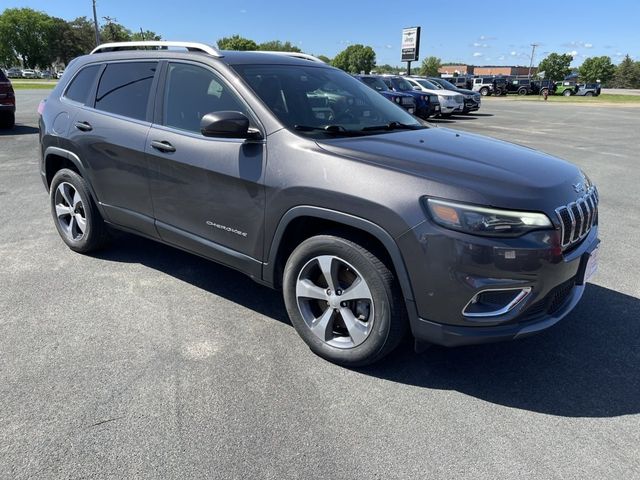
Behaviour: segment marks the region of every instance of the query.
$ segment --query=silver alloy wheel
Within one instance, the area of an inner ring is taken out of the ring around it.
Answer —
[[[363,343],[372,331],[374,320],[374,303],[369,286],[360,273],[350,264],[336,256],[322,255],[309,260],[299,273],[296,284],[296,295],[298,308],[308,328],[324,342],[332,346],[346,349],[355,347]]]
[[[56,189],[54,198],[56,215],[60,228],[70,240],[77,241],[83,238],[86,228],[86,217],[85,208],[80,196],[72,184],[65,182],[61,182]]]

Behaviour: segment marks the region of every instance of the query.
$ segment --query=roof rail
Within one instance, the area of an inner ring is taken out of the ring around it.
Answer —
[[[318,63],[325,63],[320,59],[314,56],[307,54],[299,52],[275,51],[266,51],[259,50],[255,51],[252,51],[252,53],[259,53],[272,54],[292,57],[299,58],[307,60]]]
[[[155,47],[162,48],[177,47],[184,48],[189,51],[199,51],[217,57],[221,57],[223,56],[220,51],[208,45],[202,43],[175,41],[132,41],[128,42],[118,42],[101,44],[90,52],[93,54],[113,51],[128,50],[132,50],[144,47]]]

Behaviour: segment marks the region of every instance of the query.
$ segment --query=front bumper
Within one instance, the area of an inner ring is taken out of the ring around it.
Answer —
[[[411,328],[415,339],[446,346],[453,346],[491,342],[521,338],[551,327],[569,313],[579,301],[584,291],[583,277],[589,255],[599,244],[597,224],[593,227],[587,236],[578,246],[567,252],[562,252],[559,246],[559,232],[551,230],[536,231],[518,238],[505,239],[473,236],[443,229],[427,221],[397,239],[404,258],[421,258],[422,261],[407,262],[407,268],[413,288],[417,316],[411,317]],[[510,310],[499,315],[472,318],[464,312],[471,299],[485,290],[519,289],[531,288],[529,295]]]

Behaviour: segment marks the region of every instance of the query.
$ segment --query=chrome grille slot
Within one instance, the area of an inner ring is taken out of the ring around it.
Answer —
[[[598,193],[595,187],[591,187],[586,194],[575,202],[556,208],[556,214],[561,224],[561,247],[566,248],[578,242],[587,236],[593,225],[597,224]]]

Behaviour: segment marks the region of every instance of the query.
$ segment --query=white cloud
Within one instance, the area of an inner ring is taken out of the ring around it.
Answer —
[[[484,55],[480,52],[474,52],[473,55],[473,57],[480,57]]]
[[[593,47],[593,44],[589,43],[586,43],[583,45],[584,47],[589,49]]]
[[[498,60],[502,61],[505,60],[505,56],[503,55],[502,55],[498,57]]]
[[[489,48],[489,45],[485,43],[475,42],[471,45],[474,47],[487,48]]]
[[[574,57],[578,55],[578,52],[576,50],[572,50],[572,51],[565,52],[569,55],[570,55]]]
[[[392,45],[388,44],[384,46],[386,47],[384,48],[391,49],[394,47]]]
[[[517,52],[515,51],[511,51],[510,54],[512,56],[517,56]]]

